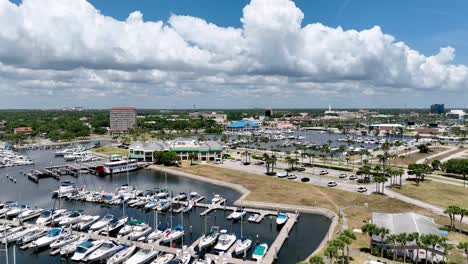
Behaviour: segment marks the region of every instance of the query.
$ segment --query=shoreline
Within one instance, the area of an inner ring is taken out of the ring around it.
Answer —
[[[239,192],[241,195],[233,204],[237,206],[245,206],[264,209],[274,210],[295,211],[303,213],[318,214],[329,218],[331,222],[328,230],[318,247],[304,260],[308,261],[314,255],[323,250],[329,240],[333,235],[338,224],[338,215],[329,209],[324,208],[294,205],[274,203],[261,202],[245,200],[247,196],[251,193],[249,190],[238,184],[230,183],[201,176],[176,170],[167,167],[155,165],[150,165],[147,169],[162,171],[188,178],[229,188]]]

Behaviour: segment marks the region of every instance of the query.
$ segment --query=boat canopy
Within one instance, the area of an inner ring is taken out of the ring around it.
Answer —
[[[89,240],[83,242],[79,245],[82,247],[84,247],[89,248],[93,246],[93,242]]]
[[[61,228],[54,228],[50,230],[49,229],[48,235],[51,236],[56,236],[62,232],[64,230]]]
[[[184,227],[181,225],[179,225],[175,227],[174,230],[184,230]]]
[[[131,225],[135,225],[144,223],[144,220],[140,219],[133,219],[129,221],[130,226]]]

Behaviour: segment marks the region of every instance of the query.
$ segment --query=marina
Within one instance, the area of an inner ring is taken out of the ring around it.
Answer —
[[[243,224],[238,221],[231,220],[227,217],[240,207],[232,206],[233,202],[239,198],[240,194],[235,191],[223,187],[200,182],[170,174],[166,175],[159,171],[144,169],[137,171],[129,172],[130,185],[143,192],[152,189],[156,186],[161,190],[171,190],[172,196],[172,210],[146,210],[143,205],[132,207],[125,205],[125,214],[134,219],[141,219],[155,230],[158,225],[163,225],[167,227],[181,225],[185,227],[183,238],[187,251],[193,250],[198,257],[216,259],[221,260],[221,256],[212,251],[200,252],[197,246],[202,236],[207,232],[207,228],[215,225],[235,233],[238,239],[243,228],[243,234],[250,237],[253,242],[246,261],[251,261],[252,253],[257,243],[268,243],[270,251],[264,258],[283,263],[294,263],[308,256],[321,241],[327,232],[330,219],[319,215],[301,214],[300,220],[296,222],[292,220],[290,228],[287,224],[281,229],[277,229],[275,221],[278,211],[270,210],[261,210],[253,208],[243,208],[247,213],[243,219]],[[117,204],[110,204],[96,200],[92,202],[70,199],[66,197],[59,199],[51,199],[52,192],[57,191],[61,183],[67,181],[71,182],[79,189],[86,189],[91,193],[110,194],[127,182],[127,174],[123,173],[112,176],[99,177],[92,174],[84,174],[76,178],[70,175],[63,175],[58,182],[52,177],[42,178],[38,184],[34,184],[16,170],[16,175],[11,168],[6,168],[18,181],[17,185],[9,183],[0,196],[1,201],[17,200],[21,203],[31,204],[33,208],[51,208],[59,206],[70,210],[81,209],[82,215],[103,217],[109,213],[115,216],[122,215],[122,206]],[[37,155],[39,162],[36,166],[47,167],[51,162],[49,158],[52,157],[54,166],[61,166],[71,164],[67,163],[59,165],[60,157],[54,157],[52,150],[28,151],[33,157]],[[40,250],[39,259],[28,251],[17,250],[17,259],[27,261],[33,257],[41,263],[54,260],[58,256],[52,256]],[[187,201],[179,201],[174,198],[185,192],[187,196],[195,191],[199,194],[190,212],[184,212],[184,206],[188,205]],[[158,249],[168,253],[173,252],[182,252],[183,247],[180,239],[175,245],[175,249],[170,247],[166,244],[162,243]],[[229,258],[238,244],[238,241],[223,254],[222,258]],[[221,194],[223,201],[218,204],[209,203],[216,194]],[[137,244],[144,249],[148,249],[147,245],[153,245],[142,241],[127,242]],[[228,263],[246,263],[240,258],[232,257]],[[22,195],[13,191],[20,186],[25,190]],[[103,239],[103,234],[93,234],[93,239]],[[309,230],[314,234],[312,238],[308,233],[300,230]],[[0,183],[5,183],[6,178],[0,176]],[[119,242],[127,243],[125,238],[120,238]],[[295,212],[290,212],[291,219],[294,219]],[[247,220],[255,215],[256,221]],[[37,192],[41,195],[31,195]]]

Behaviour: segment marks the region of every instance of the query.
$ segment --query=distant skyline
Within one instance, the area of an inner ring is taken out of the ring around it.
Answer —
[[[435,103],[443,103],[448,108],[465,108],[468,101],[468,2],[460,0],[447,1],[427,0],[402,1],[302,0],[237,0],[233,1],[191,0],[88,1],[82,0],[0,0],[0,91],[1,95],[0,108],[35,108],[48,109],[72,106],[82,106],[89,109],[105,109],[119,105],[153,109],[191,109],[194,103],[200,109],[243,108],[327,108],[330,103],[333,108],[426,108]]]

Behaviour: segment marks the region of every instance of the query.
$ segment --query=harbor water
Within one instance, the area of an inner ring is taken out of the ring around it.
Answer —
[[[110,213],[120,217],[123,213],[121,206],[104,206],[90,202],[62,200],[52,199],[51,192],[58,189],[59,181],[51,178],[41,179],[38,184],[29,181],[25,175],[32,170],[42,168],[47,166],[64,164],[63,157],[54,157],[54,150],[28,150],[23,153],[35,161],[34,165],[28,166],[0,168],[0,201],[18,201],[19,203],[46,209],[60,206],[61,208],[82,210],[83,214],[103,216]],[[212,226],[218,226],[236,234],[239,239],[241,235],[241,223],[225,219],[230,211],[219,210],[211,212],[206,216],[199,216],[204,208],[196,208],[188,214],[184,214],[156,213],[152,211],[145,211],[141,209],[125,208],[125,214],[132,218],[142,219],[153,227],[160,224],[171,226],[182,224],[185,228],[184,245],[190,245]],[[231,204],[240,197],[239,193],[231,189],[170,174],[166,175],[159,171],[144,169],[128,174],[129,184],[137,189],[146,190],[155,187],[170,189],[176,196],[179,192],[191,192],[195,191],[206,198],[205,202],[209,202],[214,194],[219,194],[227,200],[227,205]],[[331,220],[324,216],[312,214],[301,214],[298,222],[291,232],[289,238],[279,252],[277,263],[296,263],[305,258],[316,249],[327,233]],[[127,184],[127,174],[123,173],[112,176],[101,177],[89,174],[84,174],[77,177],[66,176],[62,179],[73,182],[78,186],[85,186],[92,191],[114,191],[123,184]],[[242,225],[242,235],[250,237],[254,243],[266,243],[271,245],[279,232],[276,225],[276,217],[267,217],[259,224],[245,222]],[[47,251],[40,252],[24,251],[16,248],[16,263],[37,263],[41,264],[60,263],[72,263],[69,260],[55,256],[50,256]],[[5,263],[5,252],[0,252],[0,263]],[[7,179],[6,174],[16,179],[16,183]],[[12,249],[10,245],[10,263],[13,263]],[[181,242],[174,246],[181,247]],[[247,255],[251,256],[252,250]]]

